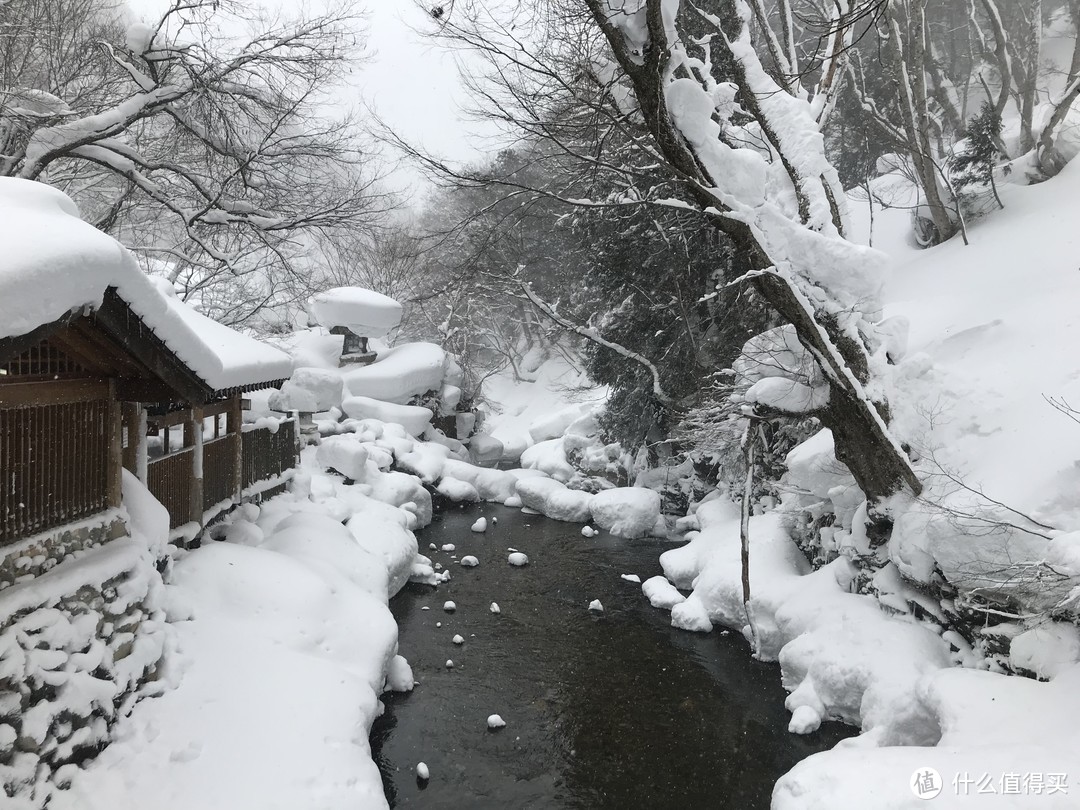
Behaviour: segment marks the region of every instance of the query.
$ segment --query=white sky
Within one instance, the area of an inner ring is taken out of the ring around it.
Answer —
[[[367,15],[368,47],[372,58],[355,72],[354,81],[358,96],[343,90],[343,103],[359,107],[364,100],[402,137],[454,162],[477,160],[491,146],[478,136],[483,127],[463,119],[459,112],[463,94],[454,57],[428,42],[411,28],[424,29],[430,23],[413,0],[361,0],[360,7]],[[391,185],[400,188],[412,187],[416,193],[414,203],[419,203],[424,183],[420,174],[410,167],[403,166],[396,169],[390,179]],[[154,21],[168,5],[167,0],[126,0],[134,15],[149,22]],[[287,0],[245,0],[288,9],[300,5]]]

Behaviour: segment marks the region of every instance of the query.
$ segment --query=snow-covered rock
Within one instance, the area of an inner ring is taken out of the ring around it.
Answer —
[[[529,559],[527,555],[521,552],[513,552],[508,555],[508,562],[510,565],[519,567],[527,565],[529,563]]]
[[[470,527],[471,531],[478,533],[483,533],[487,531],[488,525],[487,519],[484,517],[480,517]]]
[[[387,687],[391,690],[397,692],[408,692],[414,688],[415,682],[412,670],[407,660],[402,655],[395,655],[388,666],[387,673]]]
[[[351,394],[358,397],[366,397],[389,403],[404,405],[413,397],[428,392],[441,390],[446,366],[446,352],[435,344],[419,342],[402,344],[380,353],[376,361],[368,365],[342,370],[346,387]]]
[[[502,728],[506,726],[506,723],[500,715],[496,714],[492,714],[487,719],[487,726],[490,730],[494,730]]]
[[[472,555],[467,555],[462,557],[460,561],[460,565],[464,567],[475,567],[479,566],[479,561],[477,557]]]
[[[359,441],[353,436],[347,434],[327,437],[323,439],[316,451],[316,459],[321,466],[338,471],[343,475],[355,481],[363,482],[367,476],[368,454],[368,445]]]
[[[590,505],[595,497],[590,493],[578,490],[570,490],[562,483],[554,479],[535,477],[518,480],[516,488],[523,505],[556,520],[572,522],[580,522],[590,519]]]
[[[471,436],[468,441],[470,459],[475,465],[486,467],[493,467],[504,459],[505,447],[501,441],[489,435],[478,433]]]
[[[270,409],[278,411],[293,411],[324,412],[336,407],[340,407],[344,398],[344,384],[340,374],[333,370],[311,367],[302,367],[294,370],[292,376],[282,385],[281,389],[270,396],[268,402]]]
[[[661,500],[659,494],[655,491],[638,487],[625,487],[601,491],[592,497],[589,507],[592,518],[598,526],[616,536],[634,538],[646,536],[653,531],[660,517]]]
[[[647,579],[642,585],[642,591],[652,606],[656,608],[670,610],[675,606],[685,601],[686,597],[682,594],[661,574]]]
[[[376,419],[384,422],[400,424],[411,436],[419,436],[429,429],[434,414],[428,409],[418,406],[403,405],[382,401],[365,396],[352,396],[344,399],[341,405],[343,411],[350,417],[356,419]]]
[[[588,608],[590,611],[599,612],[604,612],[604,608],[602,604],[599,599],[594,599],[589,603]]]

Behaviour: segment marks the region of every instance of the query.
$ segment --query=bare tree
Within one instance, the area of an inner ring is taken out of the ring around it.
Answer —
[[[386,206],[358,146],[357,128],[349,116],[326,117],[331,90],[359,56],[357,17],[347,4],[295,19],[257,18],[230,0],[174,0],[156,24],[122,27],[108,6],[94,0],[13,0],[0,6],[0,33],[17,46],[5,52],[6,95],[0,121],[3,144],[0,174],[53,183],[71,193],[97,225],[113,231],[182,286],[185,296],[218,299],[210,290],[248,274],[271,280],[259,290],[269,296],[302,283],[315,247],[314,235],[332,228],[368,228]],[[69,69],[63,53],[77,56]],[[252,312],[233,311],[239,321]]]
[[[540,26],[527,27],[523,10],[501,19],[476,4],[458,2],[440,30],[459,47],[471,47],[489,63],[487,80],[473,83],[487,113],[523,134],[548,141],[556,158],[572,159],[577,171],[543,187],[524,187],[510,178],[503,181],[508,194],[530,193],[551,197],[573,206],[672,206],[699,213],[699,227],[718,229],[733,247],[746,271],[743,277],[784,320],[794,325],[800,341],[820,366],[831,393],[820,419],[834,431],[839,458],[849,466],[871,503],[872,535],[878,543],[887,538],[889,521],[879,504],[904,487],[916,492],[922,488],[904,452],[888,432],[889,407],[873,381],[881,360],[865,310],[876,286],[877,255],[844,240],[845,203],[834,169],[825,158],[817,111],[826,105],[796,76],[780,85],[765,68],[751,41],[752,12],[742,1],[720,0],[704,8],[689,4],[677,16],[678,4],[656,0],[586,0],[584,13],[577,3],[547,2],[534,9]],[[587,178],[603,176],[611,190],[603,200],[581,195]],[[476,175],[453,170],[427,156],[428,165],[461,182],[478,182]],[[783,192],[771,194],[765,176],[784,179]],[[625,148],[616,154],[604,148],[615,140]]]

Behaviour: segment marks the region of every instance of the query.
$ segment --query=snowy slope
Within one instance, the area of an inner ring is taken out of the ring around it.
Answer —
[[[899,256],[887,292],[887,315],[904,315],[910,319],[909,360],[902,366],[905,397],[921,399],[937,394],[906,427],[915,435],[930,428],[928,450],[963,472],[987,492],[1047,523],[1066,528],[1080,527],[1080,428],[1052,409],[1044,395],[1080,404],[1080,312],[1080,230],[1080,164],[1071,163],[1058,178],[1035,187],[1010,187],[1005,196],[1006,209],[974,225],[969,247],[957,239],[926,252]],[[910,357],[924,352],[934,367],[920,374],[923,359]]]

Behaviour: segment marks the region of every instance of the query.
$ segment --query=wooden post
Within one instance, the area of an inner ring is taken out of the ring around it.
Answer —
[[[243,414],[243,402],[240,395],[236,394],[231,398],[226,427],[232,446],[232,481],[231,488],[237,503],[241,502],[243,486],[243,443],[242,436]]]
[[[120,507],[122,500],[122,479],[123,459],[122,436],[122,412],[121,403],[116,400],[115,381],[109,380],[109,396],[106,413],[109,439],[108,452],[108,469],[107,502],[110,507]]]
[[[185,436],[185,445],[189,444],[193,449],[191,455],[191,472],[192,480],[189,519],[202,525],[203,511],[203,417],[201,408],[193,407],[190,412],[190,418],[185,424],[184,430]]]
[[[145,437],[140,435],[140,417],[141,407],[139,402],[123,402],[123,429],[127,440],[123,450],[123,467],[134,474],[138,475],[138,455],[140,442],[145,441]]]
[[[147,410],[139,402],[136,434],[138,441],[136,447],[136,474],[138,478],[145,486],[148,482],[148,448],[147,444],[148,426]]]

